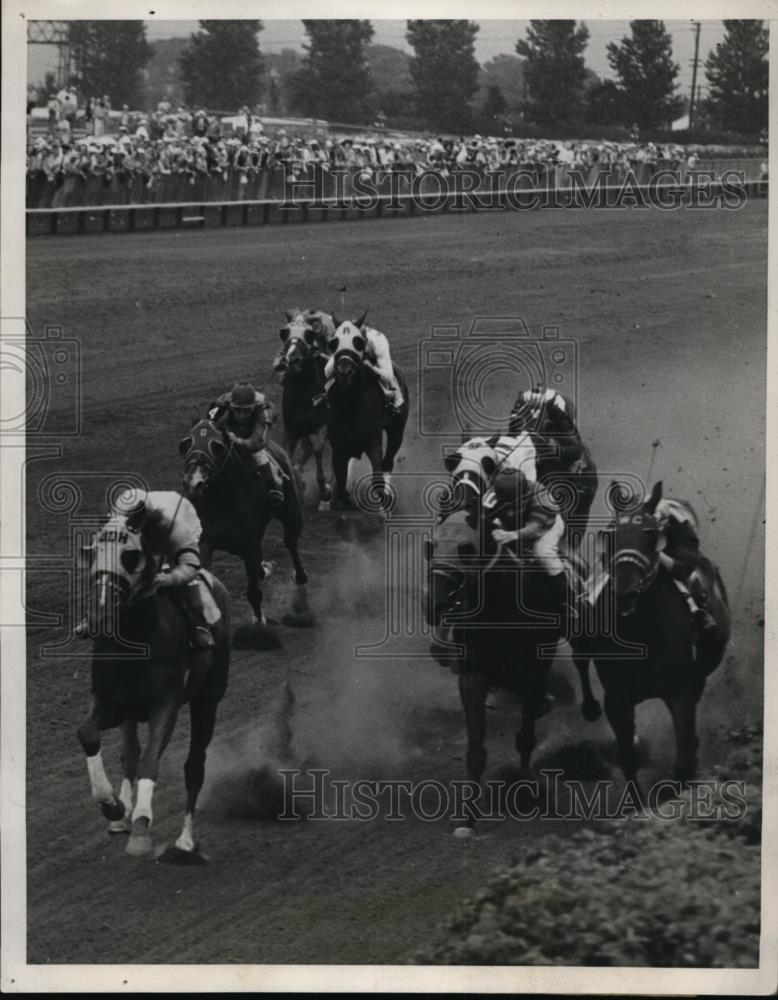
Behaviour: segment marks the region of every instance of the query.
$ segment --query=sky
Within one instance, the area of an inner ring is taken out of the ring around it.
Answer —
[[[500,53],[515,54],[515,41],[526,34],[527,21],[482,20],[476,42],[476,57],[482,64]],[[590,38],[585,53],[586,65],[601,77],[613,76],[607,61],[606,48],[609,41],[618,41],[629,32],[629,22],[588,20]],[[692,21],[665,21],[666,27],[672,36],[674,58],[680,65],[678,80],[681,94],[688,94],[691,86],[694,33]],[[260,47],[264,52],[279,51],[286,46],[300,51],[306,34],[300,20],[264,20],[264,29],[260,36]],[[373,42],[398,47],[410,53],[411,49],[405,39],[406,22],[402,20],[374,20],[372,22],[375,32]],[[147,36],[151,41],[174,37],[186,37],[198,28],[198,21],[162,21],[146,20]],[[29,45],[29,78],[34,81],[42,79],[47,68],[54,68],[56,64],[55,50],[49,46]],[[722,21],[701,21],[700,58],[702,64],[710,51],[724,36]],[[698,83],[705,84],[704,73],[698,71]]]

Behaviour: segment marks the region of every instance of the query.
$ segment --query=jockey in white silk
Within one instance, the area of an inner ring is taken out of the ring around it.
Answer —
[[[358,337],[364,340],[363,361],[377,375],[384,391],[394,409],[399,410],[404,404],[403,394],[395,375],[390,350],[388,338],[378,330],[364,326],[358,327],[354,323],[346,322],[339,326],[336,334],[339,344],[328,359],[325,369],[325,375],[328,380],[327,389],[331,386],[335,370],[335,354],[339,347],[349,347]],[[357,347],[355,353],[363,353]]]

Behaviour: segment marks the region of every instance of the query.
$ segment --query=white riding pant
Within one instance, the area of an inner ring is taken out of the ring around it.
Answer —
[[[564,522],[561,516],[557,515],[553,525],[535,544],[533,551],[547,573],[551,576],[564,572],[565,568],[559,553],[558,547],[564,533]]]

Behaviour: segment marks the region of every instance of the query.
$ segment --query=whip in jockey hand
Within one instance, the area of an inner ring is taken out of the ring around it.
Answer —
[[[539,562],[547,574],[555,600],[568,618],[575,618],[577,601],[567,571],[557,548],[564,533],[564,522],[555,501],[540,483],[531,481],[518,469],[504,468],[498,472],[493,484],[495,507],[485,512],[492,539],[500,549],[505,548],[517,555],[531,553]]]
[[[271,407],[263,394],[255,390],[249,382],[237,382],[230,392],[219,397],[217,405],[225,410],[214,422],[215,426],[224,432],[235,447],[250,455],[267,485],[269,498],[275,510],[283,503],[283,479],[276,463],[267,449],[267,434],[272,421]]]
[[[201,567],[199,544],[202,531],[200,520],[192,503],[180,494],[170,491],[150,491],[138,501],[131,490],[116,500],[114,514],[125,515],[128,531],[140,531],[148,549],[160,566],[163,559],[170,569],[157,571],[153,581],[155,589],[175,588],[175,594],[184,610],[190,627],[190,645],[197,651],[209,650],[216,644],[204,616],[202,601],[197,577]],[[76,636],[86,637],[88,633],[88,620],[84,619],[75,629]],[[205,670],[210,662],[206,660],[202,665]]]
[[[509,433],[517,434],[523,431],[529,431],[552,438],[557,443],[559,462],[565,472],[577,473],[581,472],[584,458],[584,450],[580,435],[570,410],[570,404],[560,393],[550,389],[527,390],[520,393],[515,402],[509,418]]]
[[[718,626],[707,608],[708,590],[699,571],[700,559],[700,541],[690,514],[683,505],[668,499],[660,499],[654,512],[660,531],[660,543],[663,547],[659,554],[660,565],[674,579],[684,585],[683,593],[690,607],[694,620],[702,631],[710,631]]]

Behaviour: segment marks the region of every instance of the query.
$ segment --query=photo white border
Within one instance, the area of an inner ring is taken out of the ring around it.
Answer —
[[[2,894],[0,988],[5,992],[241,992],[248,991],[419,992],[679,994],[770,994],[778,989],[778,695],[775,595],[778,589],[778,491],[775,477],[778,466],[778,365],[776,361],[777,304],[773,288],[768,288],[767,425],[767,493],[764,700],[764,805],[762,839],[762,903],[761,964],[757,970],[704,970],[651,968],[281,965],[27,965],[26,956],[25,744],[26,656],[20,576],[0,559],[0,621],[19,623],[0,628],[2,726],[0,730],[0,826]],[[482,20],[554,16],[599,21],[641,17],[718,19],[731,15],[769,19],[776,7],[760,2],[675,2],[587,3],[577,0],[530,0],[519,7],[504,0],[490,0],[477,6],[456,0],[396,0],[388,10],[375,3],[311,0],[269,0],[263,5],[228,0],[217,5],[210,0],[166,0],[149,5],[111,0],[51,0],[17,6],[5,0],[3,9],[2,168],[0,175],[0,337],[17,336],[25,311],[25,165],[26,21],[37,19],[126,19],[134,17],[159,20],[259,17],[266,20],[306,17],[464,17]],[[21,482],[24,448],[0,446],[0,554],[24,552],[24,498],[17,485]],[[19,382],[0,369],[0,417],[7,418],[25,409]],[[768,286],[776,256],[776,206],[774,196],[769,203]],[[778,80],[778,20],[771,24],[770,78]],[[776,103],[771,86],[770,136],[776,136]],[[770,143],[770,175],[775,178],[776,158]]]

